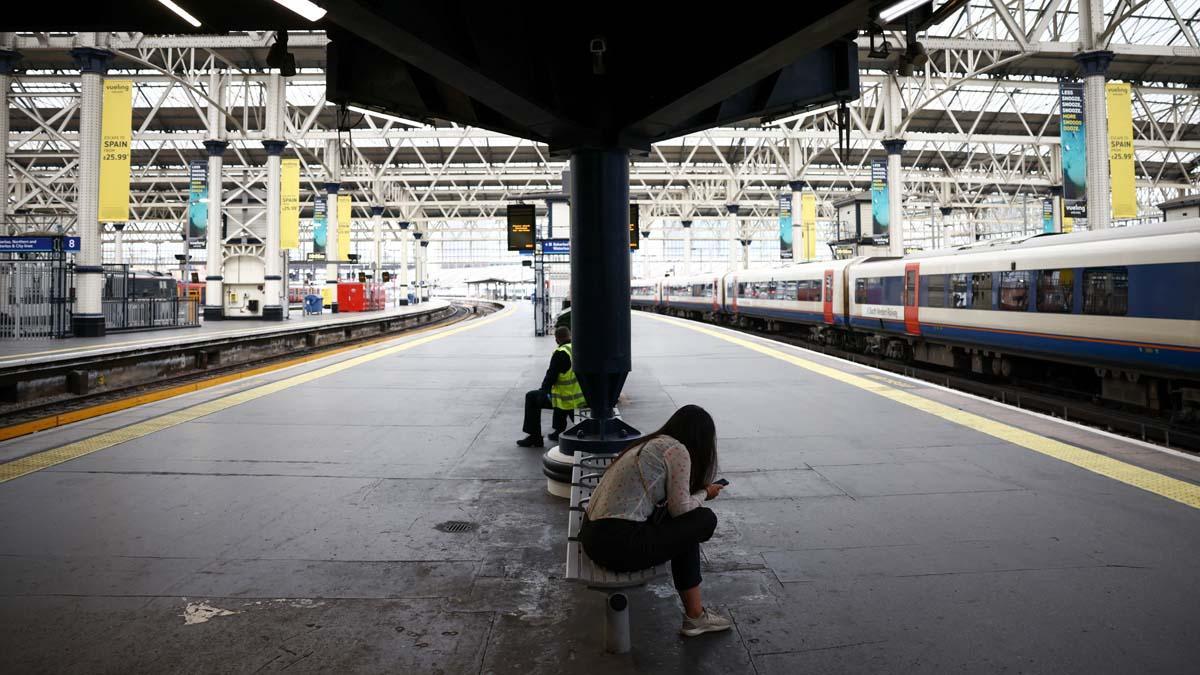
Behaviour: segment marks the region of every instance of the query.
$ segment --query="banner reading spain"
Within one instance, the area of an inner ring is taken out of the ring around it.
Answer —
[[[132,84],[131,80],[105,80],[103,84],[98,216],[99,222],[125,222],[129,220],[129,191],[132,117],[131,112]]]
[[[1083,97],[1083,85],[1078,82],[1062,81],[1060,85],[1060,135],[1063,189],[1063,208],[1066,215],[1072,217],[1087,218],[1087,164],[1086,141],[1086,121]]]
[[[786,192],[779,196],[780,255],[780,259],[789,260],[793,259],[793,228],[792,205],[792,193]]]
[[[1129,83],[1110,82],[1106,84],[1109,155],[1111,183],[1112,217],[1115,219],[1136,218],[1138,214],[1135,184],[1132,119],[1131,88]]]
[[[352,200],[351,195],[339,193],[337,203],[337,218],[338,244],[337,259],[341,261],[347,261],[351,248],[351,234]]]
[[[281,210],[280,219],[280,248],[285,250],[299,248],[299,215],[300,211],[299,196],[299,160],[295,158],[282,159],[281,165],[280,206]]]
[[[804,260],[813,260],[816,256],[816,245],[815,236],[817,207],[816,196],[813,192],[804,192],[801,197],[801,213],[803,248]]]

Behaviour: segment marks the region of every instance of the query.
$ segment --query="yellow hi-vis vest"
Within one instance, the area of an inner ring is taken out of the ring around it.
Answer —
[[[557,380],[551,385],[550,401],[554,408],[565,410],[573,410],[585,406],[585,400],[573,370],[573,360],[572,347],[570,343],[559,346],[555,351],[563,351],[572,361],[572,367],[563,373],[559,374]]]

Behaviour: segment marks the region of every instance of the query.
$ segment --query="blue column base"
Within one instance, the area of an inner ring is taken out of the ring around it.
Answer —
[[[95,337],[101,337],[105,336],[106,332],[105,320],[103,315],[81,315],[77,314],[72,317],[72,332],[73,336],[86,338]]]
[[[225,318],[223,306],[206,306],[203,310],[203,320],[208,321],[222,320]]]
[[[263,320],[280,321],[284,320],[284,311],[282,306],[264,306],[262,316]]]

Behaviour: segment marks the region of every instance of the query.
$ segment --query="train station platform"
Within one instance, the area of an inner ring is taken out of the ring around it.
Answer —
[[[146,331],[111,333],[99,338],[77,338],[30,340],[0,340],[0,370],[9,367],[47,363],[70,358],[118,355],[128,352],[151,348],[221,340],[234,340],[310,329],[316,326],[336,325],[390,317],[400,317],[447,305],[446,301],[435,301],[368,312],[305,314],[300,310],[291,310],[288,319],[283,321],[269,321],[236,319],[202,322],[200,326]]]
[[[554,345],[551,338],[533,338],[530,310],[523,303],[485,318],[417,333],[291,368],[0,444],[0,562],[0,672],[404,672],[408,673],[1191,672],[1200,654],[1200,625],[1193,619],[1200,596],[1200,461],[729,330],[638,313],[633,320],[634,367],[620,405],[626,421],[649,433],[685,402],[706,406],[717,422],[721,471],[731,486],[711,505],[720,520],[715,537],[702,548],[705,602],[734,617],[733,631],[685,639],[678,635],[680,608],[668,578],[630,594],[633,653],[621,657],[602,654],[603,595],[563,581],[567,505],[546,493],[540,451],[517,448],[524,391],[538,386]]]

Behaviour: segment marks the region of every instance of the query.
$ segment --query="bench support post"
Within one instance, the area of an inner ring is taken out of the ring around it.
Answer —
[[[607,652],[617,654],[624,654],[630,651],[631,645],[629,625],[628,598],[623,593],[618,592],[609,594],[606,600],[605,623],[605,647]]]

